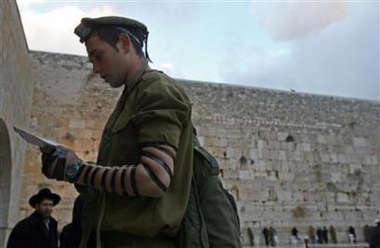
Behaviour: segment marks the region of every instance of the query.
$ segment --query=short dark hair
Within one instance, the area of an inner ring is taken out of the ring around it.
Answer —
[[[107,27],[103,27],[98,29],[93,33],[98,35],[100,39],[106,42],[112,46],[117,52],[118,50],[118,49],[116,45],[119,40],[119,36],[123,33],[122,31],[114,28]],[[142,50],[142,46],[132,37],[128,34],[125,34],[129,36],[132,43],[136,51],[137,55],[145,57],[144,56],[144,54]]]

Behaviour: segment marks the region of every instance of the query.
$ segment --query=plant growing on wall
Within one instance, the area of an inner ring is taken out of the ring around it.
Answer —
[[[293,217],[296,218],[304,218],[306,215],[306,207],[303,205],[299,205],[293,209]]]

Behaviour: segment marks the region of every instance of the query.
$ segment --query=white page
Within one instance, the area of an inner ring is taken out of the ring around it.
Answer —
[[[18,128],[14,127],[14,130],[25,140],[29,143],[39,147],[42,148],[50,147],[53,148],[60,147],[64,147],[64,146],[54,141],[43,138],[40,137]]]

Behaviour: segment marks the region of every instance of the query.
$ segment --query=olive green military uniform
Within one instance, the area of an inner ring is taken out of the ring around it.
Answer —
[[[84,247],[91,233],[97,233],[102,241],[102,247],[174,247],[172,238],[176,236],[186,209],[191,185],[193,147],[192,140],[191,103],[182,88],[178,86],[177,82],[159,71],[149,70],[144,72],[137,78],[136,82],[130,90],[125,89],[122,94],[116,107],[104,129],[100,145],[97,164],[105,166],[119,166],[136,164],[140,162],[141,154],[141,148],[144,143],[164,143],[176,148],[177,153],[174,163],[174,175],[171,180],[170,186],[161,198],[124,196],[99,191],[90,187],[80,190],[87,195],[83,214],[83,234],[81,247]]]

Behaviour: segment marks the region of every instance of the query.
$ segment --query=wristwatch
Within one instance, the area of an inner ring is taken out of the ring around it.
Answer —
[[[69,182],[76,182],[79,177],[81,172],[83,168],[83,162],[79,160],[71,164],[67,165],[65,172],[65,175]]]

